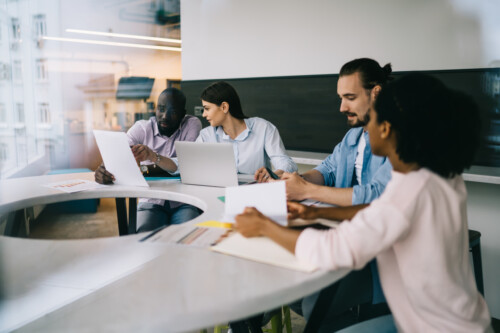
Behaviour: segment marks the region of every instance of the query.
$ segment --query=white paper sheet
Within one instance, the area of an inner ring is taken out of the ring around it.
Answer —
[[[110,173],[114,175],[115,179],[114,183],[118,185],[139,186],[150,187],[141,173],[133,154],[129,146],[127,137],[124,132],[118,132],[94,130],[94,135],[106,168]]]
[[[229,222],[234,223],[234,217],[243,212],[245,207],[255,207],[262,213],[282,225],[287,226],[286,190],[284,181],[265,183],[226,188],[225,197],[225,214],[223,218],[223,222]]]

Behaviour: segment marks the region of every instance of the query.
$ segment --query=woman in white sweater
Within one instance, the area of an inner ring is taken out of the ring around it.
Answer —
[[[370,112],[368,130],[373,154],[388,157],[393,167],[392,179],[381,196],[369,205],[335,208],[318,208],[289,203],[290,217],[313,218],[319,217],[345,221],[337,228],[326,231],[307,229],[302,232],[281,227],[251,207],[236,218],[236,229],[245,236],[268,236],[295,254],[300,259],[331,270],[343,267],[360,269],[376,256],[382,287],[398,330],[406,332],[480,332],[491,331],[490,316],[485,300],[477,290],[469,260],[466,203],[466,189],[461,173],[471,165],[479,140],[479,118],[476,105],[469,97],[448,89],[437,79],[420,74],[411,74],[389,84],[383,88]]]

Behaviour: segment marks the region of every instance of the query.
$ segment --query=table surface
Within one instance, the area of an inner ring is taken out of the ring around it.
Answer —
[[[16,329],[20,331],[160,331],[164,332],[191,331],[242,318],[286,304],[323,288],[347,274],[347,270],[329,272],[321,270],[309,273],[290,270],[213,252],[207,249],[175,244],[139,242],[143,234],[121,237],[78,240],[38,240],[0,236],[0,332]],[[63,201],[103,197],[148,197],[180,201],[197,206],[205,212],[187,224],[194,223],[221,218],[225,206],[217,197],[224,195],[224,188],[187,185],[166,180],[151,181],[149,188],[111,185],[105,188],[69,194],[41,186],[48,183],[69,179],[93,179],[93,173],[83,173],[0,180],[0,215],[31,206]]]
[[[477,166],[473,166],[469,169],[465,170],[463,176],[465,181],[474,182],[496,184],[500,184],[500,167]],[[308,152],[303,151],[287,150],[288,155],[298,164],[302,164],[316,166],[320,164],[329,154],[328,153]]]

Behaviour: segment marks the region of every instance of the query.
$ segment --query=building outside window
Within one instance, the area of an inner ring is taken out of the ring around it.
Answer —
[[[21,27],[20,22],[18,18],[11,18],[11,24],[13,41],[16,42],[20,42],[21,40]]]
[[[17,146],[17,158],[19,163],[26,164],[28,160],[28,152],[27,145],[24,143],[19,143],[15,146]]]
[[[9,64],[0,62],[0,81],[8,81],[10,78],[10,68]]]
[[[0,143],[0,164],[7,162],[8,156],[8,148],[7,144],[4,143]]]
[[[0,124],[2,124],[7,122],[7,117],[6,113],[5,104],[1,103],[0,104]]]
[[[24,108],[24,104],[20,103],[17,103],[16,106],[16,122],[19,123],[25,123],[25,117]]]
[[[44,14],[33,15],[33,38],[36,43],[38,48],[42,48],[43,46],[43,37],[47,35],[46,18]]]
[[[49,104],[47,103],[39,103],[38,105],[39,123],[44,124],[50,124],[51,122],[50,111]]]
[[[13,63],[13,81],[16,83],[22,83],[23,81],[22,68],[22,64],[21,60],[14,60]]]
[[[38,82],[46,82],[48,81],[48,77],[47,60],[45,59],[36,59],[36,78]]]
[[[36,40],[40,39],[47,35],[46,20],[46,18],[44,14],[33,15],[33,20],[34,36]]]

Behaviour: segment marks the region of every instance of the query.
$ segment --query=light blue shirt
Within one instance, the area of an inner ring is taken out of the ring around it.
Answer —
[[[387,158],[373,155],[371,149],[367,132],[363,133],[363,129],[360,127],[349,130],[342,140],[334,149],[333,153],[328,156],[316,169],[323,175],[324,181],[326,186],[342,188],[353,187],[352,205],[369,203],[381,195],[391,177],[392,166]],[[361,175],[361,184],[357,184],[354,172],[358,146],[360,136],[364,133],[366,144],[364,151],[363,165]]]
[[[282,170],[288,172],[293,172],[298,170],[297,166],[290,157],[286,154],[284,146],[277,129],[273,124],[261,118],[253,117],[244,119],[247,128],[233,140],[224,132],[222,126],[214,127],[210,126],[202,129],[196,141],[198,142],[219,143],[231,143],[233,147],[238,173],[247,174],[253,174],[260,168],[264,166],[272,167],[276,170]]]
[[[323,175],[325,185],[333,187],[346,188],[353,187],[352,205],[369,203],[381,195],[391,177],[392,166],[387,158],[372,155],[371,148],[367,131],[363,133],[363,129],[360,127],[349,130],[341,142],[334,149],[333,153],[326,158],[316,169]],[[370,267],[372,271],[373,296],[372,303],[375,304],[385,301],[381,286],[375,259],[370,262]],[[354,171],[359,141],[361,135],[365,136],[366,145],[364,149],[363,164],[361,174],[361,184],[358,184]]]

